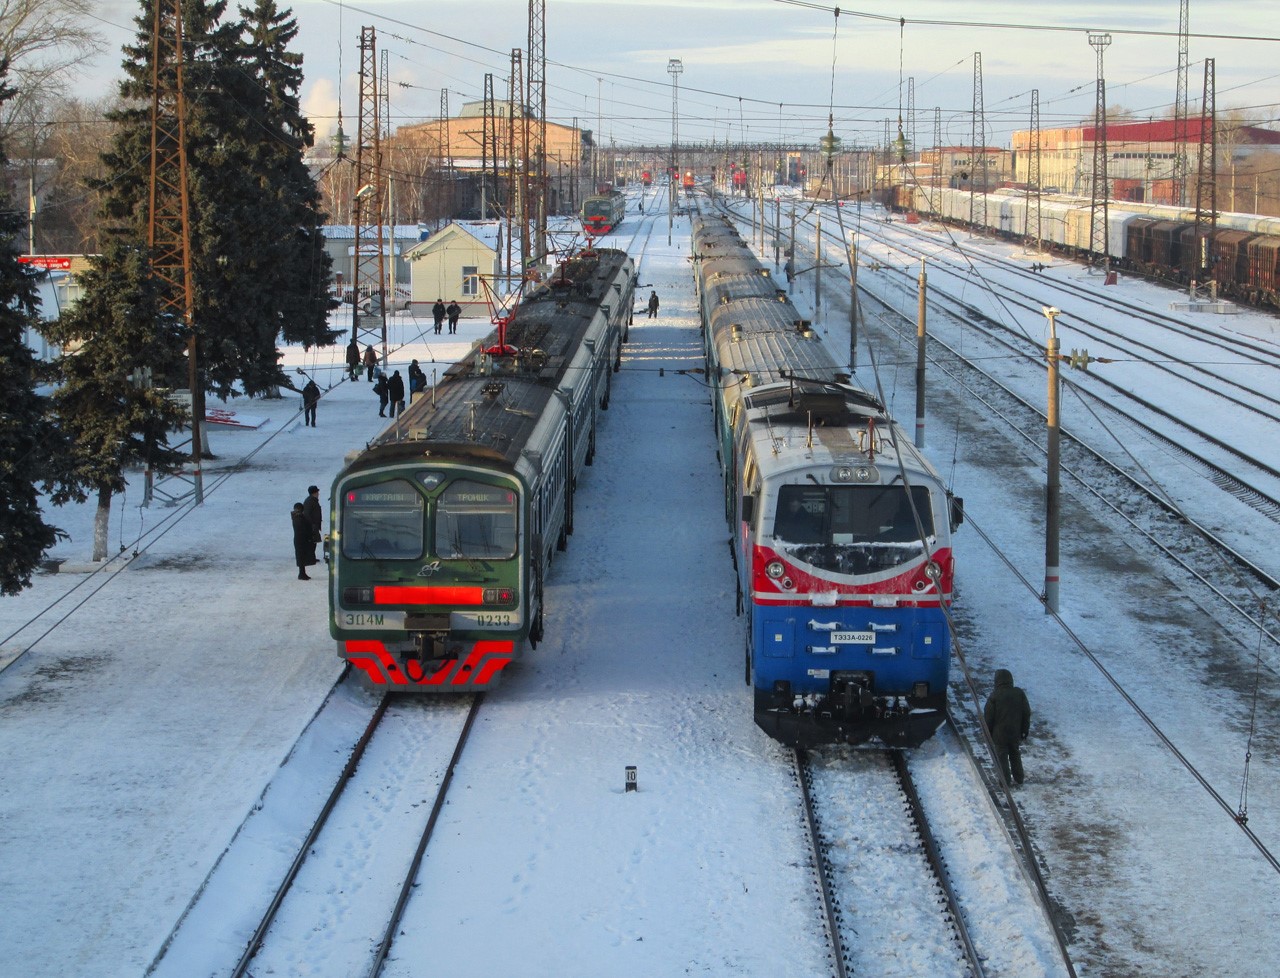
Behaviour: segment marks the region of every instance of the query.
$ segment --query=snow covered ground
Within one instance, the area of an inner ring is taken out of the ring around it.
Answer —
[[[428,858],[413,928],[393,953],[392,975],[821,974],[800,870],[799,838],[773,745],[751,722],[706,391],[671,365],[697,356],[685,220],[668,249],[661,226],[650,236],[640,281],[660,292],[663,317],[629,346],[580,496],[576,531],[550,580],[548,642],[510,675],[476,734],[493,767],[459,771],[457,813],[436,831],[469,842]],[[122,555],[94,575],[43,574],[29,591],[0,605],[0,751],[0,973],[27,976],[141,976],[340,673],[327,630],[324,582],[296,580],[288,512],[312,482],[326,488],[349,452],[382,425],[368,383],[343,381],[342,348],[285,354],[325,389],[316,429],[301,426],[298,397],[230,406],[268,420],[253,430],[214,429],[204,506],[144,509],[136,487],[114,506],[111,533]],[[995,667],[1010,667],[1035,710],[1026,785],[1017,795],[1053,893],[1069,922],[1078,974],[1270,977],[1280,956],[1280,878],[1074,641],[1086,645],[1225,798],[1238,799],[1250,726],[1248,655],[1150,555],[1069,497],[1065,503],[1063,629],[1034,599],[1043,574],[1042,467],[955,391],[939,384],[931,402],[930,449],[973,521],[957,535],[958,614],[967,660],[984,694]],[[1280,850],[1275,674],[1264,672],[1249,784],[1250,830]],[[447,344],[407,317],[394,325],[395,367],[418,357],[430,377],[490,328],[468,320]],[[80,564],[90,552],[92,513],[87,505],[50,513],[72,536],[53,556]],[[1054,974],[1052,960],[1035,948],[992,969],[1006,975]],[[339,976],[303,954],[267,973]],[[848,348],[838,305],[818,320],[835,349]],[[1273,337],[1275,320],[1247,313],[1222,325]],[[1163,309],[1170,294],[1127,282],[1126,292]],[[924,769],[946,768],[940,742],[917,752]],[[963,727],[972,715],[957,674],[953,707]],[[641,791],[622,792],[624,765],[637,764]],[[906,380],[895,391],[900,415],[913,407]]]

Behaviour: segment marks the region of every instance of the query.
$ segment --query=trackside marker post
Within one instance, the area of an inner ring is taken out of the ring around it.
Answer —
[[[625,785],[624,792],[638,791],[637,772],[636,765],[627,765],[625,768]]]

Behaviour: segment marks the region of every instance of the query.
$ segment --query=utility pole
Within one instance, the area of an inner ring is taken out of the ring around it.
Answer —
[[[926,326],[927,304],[926,299],[927,277],[925,262],[922,258],[918,284],[917,360],[916,365],[916,407],[915,446],[920,449],[925,448],[925,423],[926,419],[925,396],[926,372]]]
[[[1197,294],[1196,280],[1199,279],[1201,291],[1207,289],[1211,299],[1216,297],[1212,281],[1214,258],[1210,251],[1217,219],[1216,194],[1217,169],[1216,164],[1216,104],[1215,59],[1207,58],[1205,62],[1202,108],[1199,130],[1199,146],[1196,197],[1195,228],[1196,255],[1192,279],[1192,298]]]
[[[202,470],[204,397],[197,360],[198,345],[194,312],[194,290],[191,268],[191,230],[186,139],[186,104],[184,91],[183,15],[181,0],[155,0],[152,42],[152,86],[148,229],[152,273],[159,285],[159,313],[181,318],[187,330],[188,380],[191,397],[191,455],[195,503],[203,504]],[[151,488],[149,472],[145,499],[150,500]]]
[[[973,98],[971,134],[970,183],[970,223],[972,228],[986,227],[988,178],[985,149],[985,118],[981,52],[974,52]],[[980,214],[975,187],[978,180],[979,158],[981,158],[981,191],[982,197]]]
[[[678,154],[678,122],[679,118],[678,103],[678,79],[683,70],[682,59],[670,59],[668,63],[668,71],[672,78],[672,129],[669,178],[668,237],[668,246],[672,244],[672,230],[674,218],[676,187],[680,173]]]
[[[1033,89],[1031,95],[1031,107],[1027,199],[1024,233],[1027,242],[1034,240],[1037,254],[1042,248],[1041,143],[1039,97],[1038,89]]]
[[[529,0],[528,41],[528,109],[535,115],[531,165],[527,167],[534,189],[530,217],[535,224],[533,257],[541,261],[547,252],[547,193],[546,142],[546,58],[545,54],[546,36],[546,0]]]
[[[1110,269],[1108,222],[1108,166],[1106,104],[1103,56],[1112,39],[1110,34],[1089,33],[1089,44],[1097,51],[1096,92],[1092,186],[1090,214],[1090,242],[1091,262],[1097,264],[1100,255],[1104,273],[1109,273]]]
[[[814,306],[814,320],[820,320],[821,314],[821,281],[822,259],[822,243],[821,212],[819,209],[816,213],[815,250],[815,264],[814,271],[815,275]]]
[[[850,330],[849,353],[850,372],[856,371],[857,363],[858,307],[857,275],[858,267],[858,249],[855,237],[850,246],[849,256],[850,264],[850,300],[849,323]]]
[[[1173,188],[1173,205],[1186,206],[1188,100],[1189,38],[1189,0],[1180,0],[1177,71],[1175,102]]]
[[[1049,322],[1049,337],[1047,349],[1048,379],[1048,409],[1047,414],[1048,444],[1046,507],[1046,548],[1044,596],[1046,613],[1055,614],[1059,611],[1060,560],[1059,544],[1060,510],[1060,472],[1059,371],[1060,349],[1056,331],[1056,318],[1061,311],[1054,307],[1042,307]]]
[[[367,345],[379,342],[384,369],[387,361],[385,274],[383,237],[384,191],[381,158],[381,139],[376,61],[376,33],[374,27],[363,27],[361,35],[360,97],[354,204],[355,252],[353,264],[353,337],[359,344],[363,337]],[[368,291],[369,314],[361,314],[361,285]]]
[[[494,98],[493,77],[492,73],[486,73],[484,77],[483,102],[482,152],[480,217],[483,222],[488,216],[487,198],[489,187],[488,169],[490,157],[493,161],[493,183],[494,203],[497,204],[498,168],[498,145]]]

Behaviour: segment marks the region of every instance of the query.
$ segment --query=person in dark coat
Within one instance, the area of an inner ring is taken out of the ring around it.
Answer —
[[[660,303],[659,298],[655,291],[651,291],[647,306],[648,314],[648,318],[656,318]]]
[[[295,503],[291,515],[292,519],[295,557],[298,568],[298,580],[311,580],[305,568],[317,562],[314,553],[314,543],[312,539],[312,527],[305,516],[302,503]]]
[[[313,379],[309,379],[302,391],[304,426],[316,426],[316,418],[317,406],[321,396],[320,390]]]
[[[433,319],[434,323],[434,331],[437,335],[441,333],[443,324],[446,316],[446,307],[442,300],[438,298],[432,308]]]
[[[354,336],[346,348],[346,360],[348,371],[349,379],[353,381],[357,380],[360,371],[362,359],[358,343]]]
[[[984,718],[996,752],[996,757],[1006,783],[1021,785],[1024,780],[1024,771],[1020,751],[1020,743],[1028,737],[1031,712],[1026,694],[1021,688],[1014,686],[1011,672],[1006,669],[998,669],[995,674],[995,687],[984,707]]]
[[[373,382],[375,369],[378,363],[378,357],[372,345],[367,345],[363,357],[363,362],[367,372],[367,382]]]
[[[385,417],[389,399],[389,387],[387,379],[383,373],[379,370],[374,384],[373,391],[379,398],[379,417]]]
[[[413,359],[408,369],[409,393],[409,403],[412,403],[414,395],[425,390],[426,378],[425,373],[420,366],[417,359]]]
[[[456,334],[457,327],[461,312],[461,308],[455,299],[447,306],[446,310],[449,328],[448,332],[451,334]]]
[[[388,397],[390,404],[390,416],[395,417],[404,410],[405,386],[399,371],[397,369],[387,383]]]
[[[304,514],[311,530],[312,547],[310,552],[311,564],[319,563],[314,546],[322,541],[322,509],[319,497],[319,488],[312,484],[308,489],[308,494],[302,505]]]

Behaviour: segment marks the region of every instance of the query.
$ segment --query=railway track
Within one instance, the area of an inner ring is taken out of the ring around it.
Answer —
[[[280,823],[289,819],[268,788],[208,877],[146,974],[158,976],[191,975],[194,962],[207,971],[211,962],[223,962],[213,972],[233,976],[294,973],[300,961],[331,974],[378,976],[389,954],[418,871],[483,696],[447,700],[380,697],[357,736],[342,749],[331,741],[355,730],[347,712],[353,698],[339,695],[336,709],[322,709],[293,753],[311,755],[315,750],[342,751],[347,757],[330,790],[307,817],[282,834]],[[273,781],[286,808],[300,803],[297,781],[309,776],[308,759],[301,758],[295,771],[287,761]],[[323,949],[308,947],[310,935],[329,930]],[[343,933],[343,941],[333,942],[334,931]]]
[[[804,801],[805,821],[812,848],[819,896],[831,949],[829,961],[836,978],[860,974],[982,978],[986,972],[942,860],[905,759],[900,751],[839,752],[817,759],[804,750],[793,751],[793,763]],[[907,931],[912,936],[908,945],[901,940]]]
[[[1250,629],[1259,629],[1267,637],[1273,656],[1268,669],[1280,674],[1280,664],[1274,658],[1280,637],[1274,623],[1263,619],[1256,611],[1258,600],[1255,585],[1269,593],[1280,588],[1280,580],[1208,527],[1195,521],[1170,501],[1164,490],[1133,474],[1065,429],[1062,434],[1062,472],[1113,516],[1139,533],[1148,543],[1230,607]],[[946,355],[931,358],[970,396],[979,398],[988,417],[1001,419],[1037,455],[1047,454],[1043,439],[1045,414],[983,368],[972,356],[967,356],[933,335],[928,342]],[[1250,494],[1244,482],[1193,453],[1185,444],[1170,443],[1178,453],[1195,457],[1222,488],[1236,496]],[[1275,497],[1261,494],[1244,500],[1268,517]],[[890,305],[884,305],[886,319],[899,315]],[[1227,567],[1237,568],[1238,576],[1227,574]]]
[[[1280,631],[1258,611],[1260,589],[1267,594],[1280,588],[1280,579],[1224,536],[1183,511],[1164,486],[1153,484],[1147,469],[1128,454],[1114,460],[1083,440],[1090,421],[1084,418],[1072,431],[1063,430],[1063,471],[1116,517],[1139,532],[1145,539],[1228,606],[1248,628],[1265,634],[1273,654],[1270,670],[1280,671],[1273,653],[1280,642]],[[1155,447],[1157,457],[1173,458],[1271,522],[1280,522],[1280,470],[1124,388],[1110,384],[1116,394],[1135,406],[1131,410],[1077,385],[1076,389],[1096,411],[1112,417],[1113,425],[1137,434]],[[979,363],[989,351],[963,353],[939,338],[936,328],[927,335],[931,349],[945,351],[945,356],[932,355],[930,361],[950,374],[960,389],[982,401],[985,412],[1006,422],[1037,454],[1043,455],[1045,414]],[[931,316],[948,315],[971,326],[990,327],[983,334],[1001,350],[1015,353],[1018,363],[1043,375],[1043,353],[1023,335],[991,320],[970,304],[930,289]],[[877,319],[906,343],[914,344],[915,325],[893,301],[871,289],[865,277],[859,282],[861,295],[882,309]],[[912,292],[913,308],[915,283],[903,270],[893,269],[895,286]],[[1091,372],[1089,381],[1108,383]],[[1180,434],[1169,434],[1168,425],[1176,425]],[[1002,360],[1002,371],[1010,373],[1010,363]]]

